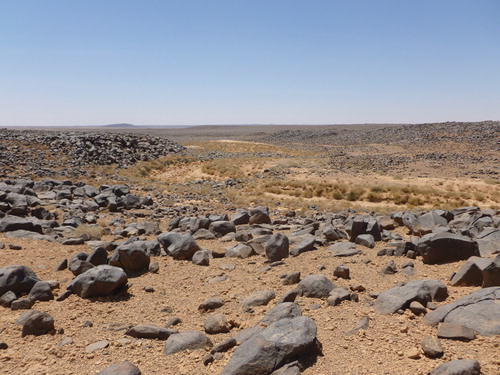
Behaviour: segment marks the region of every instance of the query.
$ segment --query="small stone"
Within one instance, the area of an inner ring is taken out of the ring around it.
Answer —
[[[158,273],[159,271],[159,263],[157,262],[151,262],[149,268],[149,272],[154,273]]]
[[[350,271],[349,267],[341,265],[338,265],[334,271],[333,275],[340,278],[346,279],[350,279]]]
[[[406,356],[411,359],[419,359],[420,357],[420,351],[416,348],[414,347],[412,348],[406,352]]]
[[[148,293],[152,293],[156,291],[155,290],[153,287],[149,286],[145,286],[144,289],[144,291]]]
[[[285,276],[282,282],[284,286],[285,285],[289,285],[296,284],[300,282],[300,278],[301,274],[299,271],[296,271],[286,275]]]
[[[387,265],[382,268],[381,273],[385,275],[395,274],[397,271],[397,267],[394,261],[391,260]]]
[[[419,302],[417,301],[412,301],[410,304],[409,308],[415,315],[419,315],[426,314],[427,312],[426,308]]]
[[[176,317],[174,317],[170,319],[165,325],[166,328],[180,324],[182,322],[180,318]]]
[[[430,358],[437,358],[442,356],[443,354],[443,349],[439,339],[436,338],[432,336],[427,336],[422,339],[421,346],[424,355]]]

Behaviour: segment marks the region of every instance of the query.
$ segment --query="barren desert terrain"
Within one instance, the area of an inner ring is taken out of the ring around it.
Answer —
[[[336,375],[353,374],[500,374],[500,122],[399,125],[277,126],[212,126],[181,128],[84,128],[0,129],[0,374],[275,374]],[[107,368],[127,360],[120,369]]]

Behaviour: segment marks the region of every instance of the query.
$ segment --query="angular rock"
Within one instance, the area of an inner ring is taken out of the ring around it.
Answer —
[[[94,268],[94,265],[84,260],[76,259],[75,259],[70,262],[68,269],[72,272],[74,276],[77,276],[87,271],[92,268]]]
[[[385,275],[389,275],[397,273],[397,267],[395,262],[391,260],[388,264],[383,267],[381,271],[381,274]]]
[[[236,212],[231,216],[231,221],[236,225],[240,225],[247,224],[249,223],[250,215],[248,211],[244,210],[240,210]]]
[[[480,232],[475,239],[478,244],[479,250],[482,257],[486,257],[490,256],[494,254],[500,253],[500,229],[494,228],[487,228]]]

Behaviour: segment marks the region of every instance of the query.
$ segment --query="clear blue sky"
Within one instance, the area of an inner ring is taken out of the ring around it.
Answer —
[[[75,125],[121,123],[147,124],[310,124],[500,120],[500,0],[369,0],[365,1],[245,0],[146,0],[0,0],[0,125]]]

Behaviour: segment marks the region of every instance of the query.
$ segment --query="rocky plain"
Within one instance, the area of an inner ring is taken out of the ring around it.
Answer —
[[[320,126],[212,126],[177,129],[133,127],[123,128],[0,129],[0,374],[162,374],[285,375],[402,374],[463,375],[500,374],[500,122],[399,125]]]

